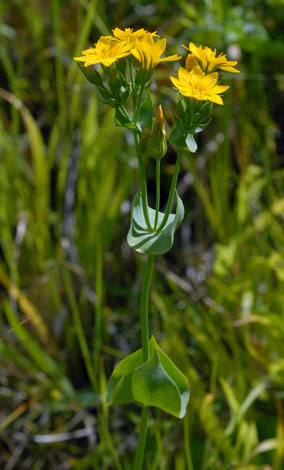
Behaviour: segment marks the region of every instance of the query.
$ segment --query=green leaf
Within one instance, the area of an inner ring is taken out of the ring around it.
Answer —
[[[195,128],[194,133],[200,133],[202,131],[208,126],[212,119],[210,118],[207,122],[197,125],[199,126]]]
[[[137,128],[138,127],[141,132],[143,128],[152,128],[153,110],[152,100],[151,98],[150,91],[148,91],[146,97],[146,98],[140,109]]]
[[[137,127],[130,118],[128,115],[127,117],[119,110],[121,109],[117,108],[115,110],[115,122],[118,127],[123,127],[133,129],[137,129]]]
[[[177,417],[182,418],[185,414],[187,405],[189,398],[189,392],[187,379],[179,370],[157,344],[153,335],[149,343],[150,355],[150,359],[144,363],[142,349],[140,349],[123,360],[118,365],[115,369],[109,381],[107,388],[107,405],[135,402],[144,406],[155,406]]]
[[[184,150],[188,150],[193,153],[195,153],[197,149],[197,145],[194,138],[193,134],[191,133],[184,134],[181,126],[180,122],[177,122],[177,125],[173,130],[170,135],[169,139],[169,143],[173,144]],[[203,128],[201,124],[194,132],[196,133],[198,132],[202,132],[200,131],[204,129]]]
[[[143,364],[143,356],[142,349],[140,349],[133,353],[124,359],[118,364],[114,370],[108,383],[107,388],[106,401],[108,405],[126,403],[134,401],[134,398],[129,395],[127,390],[126,397],[126,401],[120,401],[124,399],[121,396],[121,388],[123,392],[123,384],[125,377],[129,375],[135,369]],[[131,393],[131,386],[130,391]]]
[[[195,153],[197,149],[197,145],[193,136],[194,135],[190,134],[191,133],[187,134],[185,141],[188,149],[190,152]]]
[[[166,224],[161,232],[157,231],[149,232],[144,216],[142,200],[142,192],[140,190],[135,197],[132,206],[132,215],[130,228],[127,237],[127,241],[130,247],[138,252],[150,255],[159,255],[168,252],[172,247],[174,240],[174,234],[184,217],[184,207],[182,201],[176,192],[177,203],[176,206],[176,214],[170,214]],[[150,222],[152,227],[154,226],[155,218],[155,211],[148,206],[148,213]],[[164,213],[160,212],[158,214],[158,221],[157,228],[162,222],[164,217]]]
[[[162,366],[159,356],[158,350],[155,351],[152,357],[140,367],[133,372],[132,377],[132,389],[135,400],[145,406],[155,406],[177,417],[180,417],[181,404],[181,400],[178,388]]]
[[[159,358],[162,365],[176,385],[178,387],[181,400],[180,419],[184,416],[186,412],[186,407],[188,403],[190,395],[188,382],[186,378],[183,373],[179,370],[171,360],[162,350],[156,343],[156,346],[159,353]],[[155,340],[153,336],[154,342]]]
[[[181,128],[177,125],[170,134],[169,138],[169,142],[170,144],[174,144],[178,146],[181,146],[178,144],[182,143],[182,148],[184,145],[184,139],[183,134]]]

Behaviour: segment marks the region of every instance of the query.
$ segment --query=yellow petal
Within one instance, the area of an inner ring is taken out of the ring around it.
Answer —
[[[212,92],[214,92],[214,94],[218,94],[223,93],[231,87],[227,86],[223,86],[217,85],[212,88]]]
[[[179,81],[176,77],[172,77],[171,75],[170,79],[176,88],[178,88],[180,83],[180,79]]]
[[[192,69],[191,73],[192,71],[192,74],[197,75],[204,76],[204,73],[199,65],[197,65]]]
[[[89,59],[84,63],[84,67],[87,67],[95,64],[100,63],[100,59],[96,58],[92,58],[94,59]]]
[[[225,71],[227,71],[235,73],[239,73],[241,72],[237,69],[231,66],[225,65],[224,66],[220,66],[219,68]]]
[[[186,60],[185,64],[185,68],[190,71],[195,67],[198,65],[198,64],[193,54],[188,54]]]
[[[88,59],[84,56],[82,57],[74,57],[73,59],[77,61],[85,61]]]
[[[207,98],[208,100],[213,102],[217,104],[223,105],[223,101],[222,98],[218,95],[215,95],[211,96]]]
[[[181,56],[180,56],[176,54],[173,54],[175,55],[164,57],[166,58],[161,58],[160,61],[173,61],[181,59]]]
[[[167,39],[165,38],[162,39],[157,41],[156,40],[155,47],[156,49],[159,53],[159,55],[163,54],[164,50],[165,51]]]

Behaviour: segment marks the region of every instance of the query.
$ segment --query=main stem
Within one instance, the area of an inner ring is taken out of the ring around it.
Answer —
[[[154,256],[152,255],[147,256],[147,257],[143,280],[142,287],[140,302],[140,315],[141,337],[143,356],[144,361],[146,361],[150,358],[149,343],[148,314],[149,293],[154,263]],[[142,466],[146,439],[147,435],[147,430],[149,411],[149,407],[143,407],[141,417],[141,423],[138,441],[135,458],[133,470],[141,470]]]
[[[147,257],[142,286],[141,296],[140,303],[140,317],[141,337],[143,356],[144,361],[147,361],[150,357],[149,348],[149,344],[148,315],[148,309],[149,293],[152,274],[153,270],[154,260],[154,255],[149,255]]]

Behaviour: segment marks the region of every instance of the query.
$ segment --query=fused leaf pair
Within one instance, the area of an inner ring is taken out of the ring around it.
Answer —
[[[157,407],[179,418],[183,418],[186,412],[186,408],[189,398],[189,393],[188,382],[186,378],[161,349],[156,342],[155,338],[152,336],[149,343],[150,357],[148,361],[144,362],[142,348],[121,361],[114,370],[107,386],[107,404],[109,405],[130,403],[135,402],[143,406],[152,406]]]
[[[158,213],[157,229],[151,232],[148,228],[145,219],[143,209],[142,191],[140,190],[135,197],[132,204],[132,214],[131,223],[127,238],[127,241],[130,247],[138,252],[150,255],[160,255],[169,251],[173,244],[175,231],[182,222],[184,215],[184,207],[182,201],[176,193],[176,214],[170,214],[162,230],[158,230],[163,221],[165,214],[161,212]],[[156,214],[155,210],[147,207],[150,224],[154,227]]]

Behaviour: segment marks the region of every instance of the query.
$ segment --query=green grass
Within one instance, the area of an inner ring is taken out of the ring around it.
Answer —
[[[283,141],[279,134],[283,127],[283,77],[279,66],[284,55],[283,37],[284,11],[282,1],[238,3],[223,1],[198,3],[159,1],[153,3],[117,1],[42,2],[2,0],[0,8],[0,307],[0,468],[7,469],[131,470],[141,410],[134,406],[107,409],[104,400],[107,379],[118,359],[140,347],[138,309],[143,260],[129,250],[126,240],[130,216],[128,206],[137,188],[137,170],[133,142],[124,131],[114,126],[112,110],[99,103],[93,88],[84,78],[72,58],[113,27],[144,27],[169,37],[169,49],[192,40],[224,51],[232,43],[241,48],[241,76],[224,77],[231,86],[222,107],[216,107],[213,122],[200,139],[198,156],[184,154],[179,187],[187,213],[170,254],[157,259],[151,294],[151,330],[163,348],[188,378],[191,390],[190,404],[184,422],[152,410],[144,470],[284,470],[284,340],[283,296],[284,266],[284,196]],[[157,69],[156,105],[162,100],[168,123],[172,122],[175,95],[169,84],[170,64]],[[174,159],[169,153],[162,162],[162,201],[165,196]],[[150,201],[154,201],[154,166],[149,160]]]

